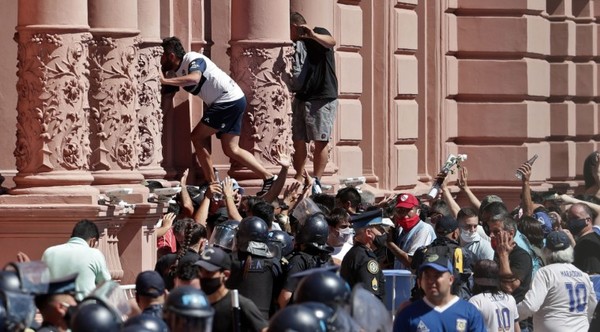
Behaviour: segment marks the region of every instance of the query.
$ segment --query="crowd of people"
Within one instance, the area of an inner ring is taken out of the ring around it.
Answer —
[[[238,144],[246,101],[238,85],[203,54],[185,51],[176,37],[164,39],[161,82],[169,93],[181,87],[203,99],[209,107],[191,135],[206,184],[188,184],[188,170],[181,176],[181,190],[157,225],[157,261],[154,269],[137,274],[134,298],[128,299],[119,284],[111,280],[103,254],[96,248],[100,235],[97,225],[85,219],[77,223],[68,242],[48,248],[39,261],[22,259],[0,273],[0,331],[187,331],[600,331],[600,319],[596,320],[597,298],[590,275],[600,274],[600,154],[594,152],[584,161],[585,194],[576,196],[530,190],[531,163],[526,162],[518,169],[522,183],[521,202],[515,207],[506,205],[498,195],[488,195],[480,201],[469,188],[467,168],[461,166],[457,184],[470,203],[461,207],[445,183],[445,173],[438,174],[442,189],[438,197],[428,198],[404,192],[376,201],[372,193],[349,185],[332,194],[326,193],[320,181],[327,161],[327,149],[337,103],[337,84],[333,52],[335,41],[325,28],[310,28],[300,13],[291,14],[291,38],[295,43],[292,89],[295,93],[293,112],[293,157],[281,148],[276,159],[281,168],[279,175],[272,174]],[[212,135],[220,138],[225,154],[254,172],[265,181],[257,195],[248,195],[236,180],[227,176],[221,180],[215,173],[205,140]],[[404,270],[415,276],[410,296],[394,313],[384,304],[394,301],[386,290],[385,270]],[[308,142],[315,142],[313,175],[305,169]],[[295,168],[294,182],[285,186],[289,167]],[[161,184],[149,182],[150,191]]]

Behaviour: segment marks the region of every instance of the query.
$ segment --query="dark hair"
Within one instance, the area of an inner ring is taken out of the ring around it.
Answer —
[[[428,212],[428,216],[430,217],[434,214],[440,214],[444,216],[452,216],[452,213],[448,205],[444,200],[440,200],[438,199],[433,202],[430,207]]]
[[[348,212],[344,209],[340,207],[333,209],[329,215],[326,218],[328,225],[335,228],[336,227],[344,220],[348,219],[350,217]]]
[[[499,274],[499,268],[497,263],[492,260],[484,259],[476,262],[473,267],[473,276],[475,280],[481,278],[492,279],[498,279]],[[474,295],[485,292],[495,294],[499,293],[500,289],[500,284],[498,280],[498,285],[494,286],[490,285],[480,285],[476,282],[474,282],[473,289],[473,293]]]
[[[487,220],[484,220],[483,216],[486,214],[493,218],[497,220],[502,215],[509,215],[509,212],[506,206],[503,202],[491,202],[481,209],[479,214],[479,218],[483,223],[487,222]]]
[[[193,264],[196,262],[189,261],[183,263],[177,267],[176,276],[180,279],[186,281],[190,281],[194,279],[198,278],[198,269],[196,265]]]
[[[299,25],[302,24],[306,24],[306,20],[305,19],[300,13],[296,12],[292,12],[290,15],[290,23],[293,24]]]
[[[457,219],[459,222],[464,219],[472,217],[478,217],[478,211],[475,209],[471,207],[464,207],[460,209],[457,215]]]
[[[274,213],[274,208],[271,204],[264,201],[260,201],[253,205],[251,209],[252,213],[253,216],[258,217],[265,221],[266,222],[269,229],[271,228],[274,218],[275,218]]]
[[[315,194],[311,196],[311,199],[317,204],[319,204],[324,206],[329,210],[327,211],[332,211],[335,207],[335,197],[332,195],[324,193],[319,193],[321,194]]]
[[[523,216],[518,224],[518,230],[527,237],[530,243],[540,249],[544,248],[544,234],[541,222],[531,216]]]
[[[357,209],[359,206],[362,200],[360,194],[356,188],[352,187],[345,187],[347,188],[343,188],[338,191],[335,197],[341,201],[342,203],[349,202],[352,208]]]
[[[594,170],[596,162],[596,157],[598,153],[596,150],[588,155],[584,161],[583,169],[584,185],[587,190],[589,188],[596,184],[596,182],[594,178]]]
[[[539,204],[543,204],[545,200],[545,199],[542,193],[534,191],[530,191],[530,195],[533,203]]]
[[[170,37],[164,38],[161,45],[165,54],[171,53],[175,54],[177,58],[182,59],[185,55],[185,50],[179,38],[172,36],[174,37]]]
[[[207,230],[203,225],[196,223],[193,219],[185,218],[186,225],[185,232],[185,237],[184,242],[181,247],[177,254],[176,259],[174,263],[170,268],[169,273],[172,277],[175,275],[180,261],[186,253],[190,246],[196,244],[203,238],[207,238]]]
[[[83,219],[77,223],[74,227],[72,232],[71,237],[76,237],[81,238],[84,240],[88,240],[92,238],[100,239],[99,229],[96,224],[86,219]]]

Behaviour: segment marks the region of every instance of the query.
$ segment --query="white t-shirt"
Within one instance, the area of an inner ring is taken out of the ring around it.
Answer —
[[[341,265],[341,261],[342,261],[345,255],[353,246],[352,242],[344,242],[343,246],[338,247],[334,247],[334,250],[331,256],[334,261],[337,265]]]
[[[485,324],[488,331],[493,331],[514,332],[514,327],[519,317],[515,300],[513,296],[501,292],[496,294],[488,293],[482,293],[475,295],[469,299],[469,302],[476,306],[484,318]]]
[[[517,305],[521,320],[533,315],[534,330],[538,332],[551,331],[588,331],[589,323],[595,309],[597,301],[593,285],[588,275],[571,264],[555,263],[540,268],[533,279],[530,290],[526,294],[524,300]]]
[[[196,71],[200,71],[202,75],[200,82],[196,85],[183,87],[185,90],[193,94],[197,95],[209,106],[215,103],[221,103],[235,101],[243,97],[244,93],[233,79],[214,64],[208,57],[196,52],[187,52],[175,73],[177,77],[181,77],[187,75],[191,72]]]
[[[398,246],[405,252],[412,257],[417,249],[428,245],[436,239],[435,229],[429,224],[420,220],[407,234],[400,233]],[[410,270],[410,267],[406,267],[396,258],[394,265],[394,269],[399,269]],[[402,228],[400,228],[400,232],[403,232]]]

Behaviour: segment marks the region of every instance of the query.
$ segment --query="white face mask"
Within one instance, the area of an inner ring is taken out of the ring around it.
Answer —
[[[469,243],[477,241],[481,240],[479,235],[476,231],[474,232],[465,231],[461,230],[460,235],[461,239],[466,243]]]
[[[340,244],[340,245],[346,242],[351,238],[354,236],[354,232],[353,228],[349,227],[341,229],[338,230],[338,237],[337,237]]]

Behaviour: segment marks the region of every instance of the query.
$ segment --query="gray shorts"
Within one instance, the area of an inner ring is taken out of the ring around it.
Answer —
[[[292,139],[295,141],[330,141],[333,124],[335,120],[337,108],[337,99],[302,101],[294,98],[292,105]]]

